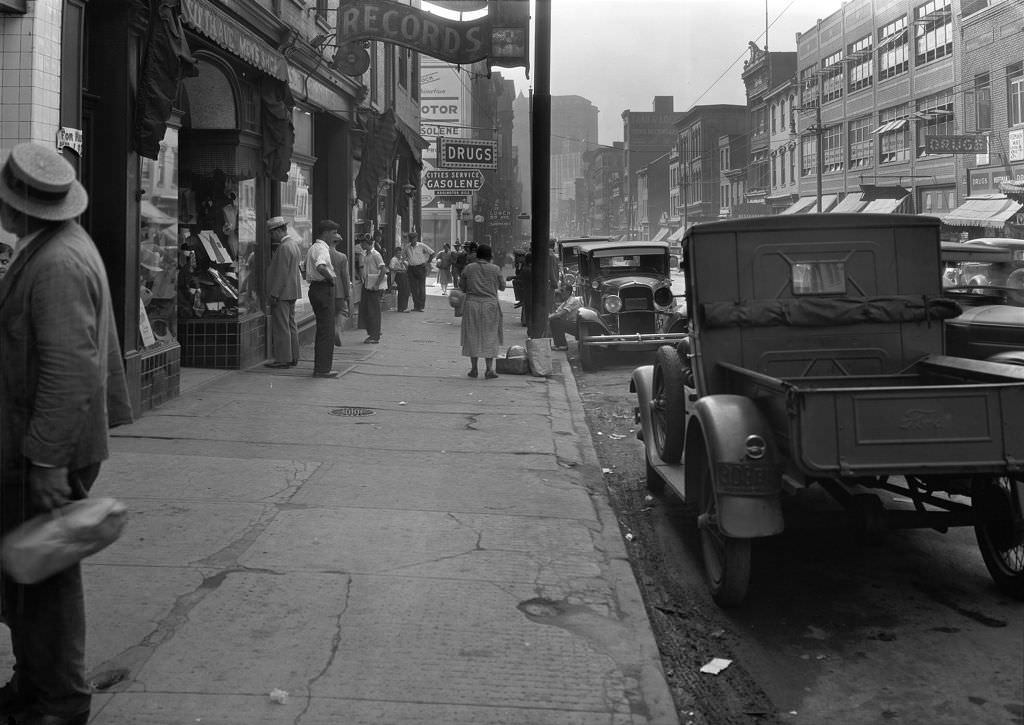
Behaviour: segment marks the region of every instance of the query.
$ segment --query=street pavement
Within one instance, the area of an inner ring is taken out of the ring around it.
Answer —
[[[93,493],[124,500],[132,512],[123,538],[84,563],[89,621],[88,668],[97,691],[91,722],[100,725],[300,723],[304,725],[616,725],[678,722],[645,611],[606,492],[570,367],[562,353],[553,353],[554,376],[515,375],[470,379],[459,346],[459,322],[434,285],[423,313],[385,312],[381,345],[362,345],[363,330],[347,330],[333,360],[339,379],[312,378],[312,349],[304,346],[299,367],[222,372],[184,371],[182,396],[113,433],[112,452]],[[510,302],[505,300],[505,344],[525,344],[525,332]],[[6,636],[0,658],[10,660]]]

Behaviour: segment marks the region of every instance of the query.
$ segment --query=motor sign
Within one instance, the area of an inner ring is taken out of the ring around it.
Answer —
[[[482,188],[484,181],[483,173],[478,170],[436,170],[427,172],[423,178],[425,188],[436,192],[440,195],[464,194],[478,191]]]
[[[439,137],[438,167],[444,169],[497,169],[497,141],[472,139]]]

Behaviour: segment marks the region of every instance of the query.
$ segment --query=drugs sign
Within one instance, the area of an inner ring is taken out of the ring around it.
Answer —
[[[497,141],[472,139],[439,137],[438,166],[443,169],[497,169]]]
[[[436,170],[427,172],[424,177],[424,185],[426,189],[437,192],[438,195],[447,195],[471,193],[478,191],[483,187],[484,177],[480,170]]]

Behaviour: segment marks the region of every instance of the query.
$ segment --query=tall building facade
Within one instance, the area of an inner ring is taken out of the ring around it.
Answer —
[[[627,110],[622,112],[624,147],[624,166],[625,184],[623,188],[623,200],[627,234],[634,239],[643,238],[640,223],[640,210],[637,193],[637,173],[659,157],[670,152],[676,141],[676,123],[684,114],[674,111],[674,98],[670,96],[657,96],[653,98],[652,111],[646,112]]]
[[[550,222],[551,234],[558,237],[579,234],[577,206],[584,201],[578,198],[576,191],[576,180],[583,177],[583,154],[596,148],[598,143],[598,109],[588,100],[579,96],[551,96],[551,107]]]
[[[769,52],[766,46],[763,50],[751,41],[748,45],[750,55],[745,61],[741,76],[746,90],[749,135],[748,150],[748,168],[745,186],[746,203],[765,205],[764,213],[771,213],[768,202],[771,191],[770,177],[771,155],[771,91],[781,83],[792,78],[796,70],[797,52]]]

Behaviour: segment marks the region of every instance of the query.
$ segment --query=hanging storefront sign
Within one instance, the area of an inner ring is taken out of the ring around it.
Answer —
[[[483,173],[478,170],[436,170],[427,172],[424,176],[424,184],[426,188],[441,195],[447,191],[446,195],[467,193],[479,191],[483,187],[484,181]]]
[[[1024,183],[1024,166],[1018,165],[1012,167],[1008,170],[1005,166],[993,166],[985,168],[974,168],[968,169],[968,192],[973,195],[995,193],[1001,193],[1001,185],[1005,183]]]
[[[443,169],[497,169],[497,142],[486,140],[438,137],[437,141],[439,150],[437,159],[439,167]]]
[[[287,61],[281,53],[243,28],[227,14],[216,8],[206,0],[182,0],[181,5],[183,22],[212,40],[218,45],[244,60],[256,68],[281,81],[288,82],[288,68]]]
[[[1008,160],[1012,162],[1015,161],[1024,161],[1024,129],[1015,129],[1009,131],[1008,138]]]
[[[529,29],[528,2],[490,2],[488,15],[470,21],[456,21],[390,0],[355,0],[339,7],[336,33],[339,50],[335,60],[336,67],[347,73],[361,74],[363,64],[369,61],[356,43],[363,40],[378,40],[400,45],[434,58],[456,64],[471,64],[491,57],[491,64],[507,67],[528,66],[528,45]]]

